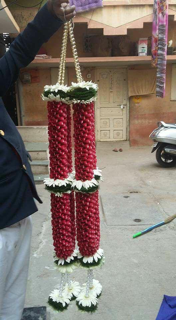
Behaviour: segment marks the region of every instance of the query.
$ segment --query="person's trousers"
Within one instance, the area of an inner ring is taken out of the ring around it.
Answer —
[[[29,217],[10,227],[0,230],[0,320],[21,320],[23,310],[25,301],[26,288],[27,284],[28,273],[30,254],[30,247],[31,241],[32,227],[31,218]]]

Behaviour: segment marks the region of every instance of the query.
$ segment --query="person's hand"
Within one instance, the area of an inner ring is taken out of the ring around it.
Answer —
[[[66,22],[70,20],[75,17],[76,13],[75,10],[75,6],[70,6],[69,4],[69,0],[48,0],[48,8],[51,13],[55,15],[59,18],[64,22]]]

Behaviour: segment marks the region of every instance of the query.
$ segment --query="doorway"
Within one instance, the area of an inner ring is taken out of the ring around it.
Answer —
[[[112,141],[127,140],[127,74],[126,69],[110,68],[103,68],[97,69],[96,76],[96,81],[99,86],[98,97],[96,105],[97,115],[96,113],[97,129],[97,141]]]

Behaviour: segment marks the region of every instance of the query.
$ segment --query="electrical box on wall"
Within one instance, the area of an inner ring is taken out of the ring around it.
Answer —
[[[28,70],[22,70],[20,74],[20,79],[23,84],[29,84],[36,83],[40,83],[40,75],[39,70],[34,70],[30,69]]]

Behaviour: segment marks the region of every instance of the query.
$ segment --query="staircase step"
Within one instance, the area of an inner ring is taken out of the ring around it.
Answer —
[[[17,128],[23,139],[23,141],[28,142],[47,142],[48,140],[48,127],[46,126],[18,126]]]
[[[49,162],[48,160],[34,160],[31,162],[31,166],[47,166],[48,168]]]
[[[36,184],[40,184],[44,182],[43,181],[44,179],[49,177],[49,175],[34,175],[34,180]]]
[[[47,160],[48,158],[47,152],[45,151],[31,152],[32,151],[29,152],[33,161],[38,160]]]
[[[31,162],[31,166],[33,174],[36,175],[48,174],[49,171],[48,170],[49,161],[47,160],[35,160]]]
[[[27,151],[30,152],[46,152],[48,149],[48,143],[42,142],[33,142],[35,143],[29,142],[25,142],[25,146]]]

